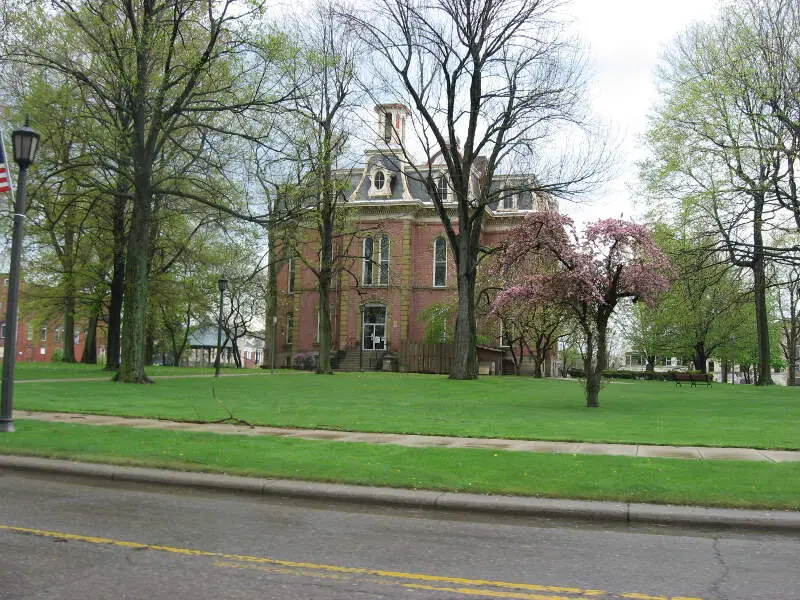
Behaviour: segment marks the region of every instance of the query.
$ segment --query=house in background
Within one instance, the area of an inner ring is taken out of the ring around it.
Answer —
[[[21,300],[18,320],[17,341],[17,362],[48,362],[52,360],[54,352],[63,350],[68,341],[64,335],[63,320],[58,320],[54,318],[43,319],[39,317],[35,317],[27,313],[24,306],[24,294],[21,293]],[[0,333],[0,358],[4,357],[6,334],[6,312],[9,282],[8,274],[0,274]],[[80,360],[83,354],[86,337],[86,332],[81,323],[76,321],[73,343],[76,360]],[[98,364],[105,363],[105,337],[102,331],[98,331]],[[25,289],[25,283],[21,281],[21,292]]]
[[[360,168],[336,173],[346,183],[348,226],[355,232],[352,240],[340,240],[336,251],[349,257],[348,269],[340,271],[331,294],[332,345],[341,369],[369,368],[378,365],[386,351],[401,352],[409,344],[423,342],[425,325],[419,315],[433,304],[456,303],[457,285],[453,257],[441,222],[421,176],[432,173],[440,196],[447,201],[452,195],[445,164],[440,156],[434,156],[432,164],[412,165],[403,151],[410,110],[402,104],[382,104],[375,107],[379,135],[375,147],[366,151]],[[310,233],[308,238],[297,240],[297,251],[304,258],[290,256],[282,262],[277,278],[278,296],[276,335],[276,361],[279,366],[290,366],[294,355],[318,349],[318,295],[315,276],[304,265],[318,262],[319,244]],[[524,192],[510,191],[524,188],[522,176],[495,176],[499,200],[486,209],[481,241],[486,246],[497,246],[528,211],[557,210],[555,203]],[[478,325],[491,347],[502,347],[502,337],[499,322],[495,320]],[[479,186],[482,173],[474,172],[472,185]]]
[[[189,349],[183,353],[180,366],[201,367],[215,367],[217,344],[217,325],[207,325],[198,328],[189,335],[188,342]],[[259,368],[262,364],[264,341],[252,336],[246,336],[238,339],[236,345],[241,361],[241,368]],[[221,351],[220,364],[225,367],[236,367],[236,362],[232,345],[223,331],[220,344],[225,344]],[[160,362],[165,365],[174,363],[174,357],[168,356]]]

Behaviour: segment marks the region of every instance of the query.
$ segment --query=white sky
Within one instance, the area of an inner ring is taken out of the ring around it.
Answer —
[[[643,157],[640,139],[647,127],[647,116],[658,99],[655,83],[655,69],[663,49],[678,34],[694,21],[712,19],[717,11],[717,0],[574,0],[563,9],[573,21],[574,30],[586,46],[591,68],[590,96],[592,109],[599,118],[609,124],[614,138],[621,141],[619,156],[619,176],[597,195],[591,206],[561,206],[562,210],[581,222],[606,217],[640,217],[647,208],[632,197],[637,175],[635,162]]]

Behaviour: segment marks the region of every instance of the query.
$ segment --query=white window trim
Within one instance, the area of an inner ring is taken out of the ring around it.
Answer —
[[[367,235],[362,242],[362,271],[361,286],[366,287],[388,287],[391,273],[391,238],[387,234],[383,233],[378,236]],[[387,251],[385,263],[386,265],[386,281],[381,281],[382,266],[384,262],[382,257],[385,239]],[[372,239],[372,251],[368,261],[366,250],[366,245],[367,239]],[[367,263],[371,263],[371,281],[366,282]]]
[[[432,275],[432,283],[434,288],[442,289],[447,287],[448,273],[448,246],[447,241],[443,236],[438,236],[434,239],[433,248]],[[437,264],[436,245],[440,239],[444,244],[444,285],[437,285],[436,280],[436,268]]]

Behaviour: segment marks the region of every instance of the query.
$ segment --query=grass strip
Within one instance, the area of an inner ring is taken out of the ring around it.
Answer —
[[[252,424],[339,430],[459,436],[641,444],[745,447],[775,449],[800,449],[800,388],[715,385],[711,388],[676,387],[672,382],[644,382],[607,383],[600,396],[600,409],[586,409],[580,382],[512,377],[485,377],[475,381],[452,381],[440,376],[384,373],[342,373],[331,377],[285,371],[273,377],[262,371],[251,376],[222,378],[164,379],[150,385],[129,385],[110,382],[27,383],[16,388],[16,408],[43,411],[60,411],[185,420],[214,421],[229,416],[220,401],[236,416]]]
[[[217,472],[254,476],[405,488],[581,499],[725,507],[800,510],[800,464],[636,458],[604,456],[543,454],[473,449],[421,448],[381,445],[137,429],[128,427],[104,427],[17,420],[15,434],[0,436],[0,453],[194,471]]]

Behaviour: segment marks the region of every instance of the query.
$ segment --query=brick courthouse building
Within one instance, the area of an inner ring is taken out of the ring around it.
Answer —
[[[365,151],[363,167],[336,173],[346,184],[348,230],[356,232],[353,239],[340,241],[334,255],[347,247],[348,265],[334,281],[331,297],[332,346],[342,368],[374,367],[388,350],[397,354],[408,342],[423,342],[425,325],[418,315],[433,304],[455,303],[457,286],[454,261],[439,217],[421,178],[432,175],[442,198],[452,197],[444,163],[438,164],[436,155],[431,165],[410,165],[402,151],[410,109],[400,104],[376,105],[379,137],[375,148]],[[318,296],[315,276],[299,259],[284,255],[277,276],[278,298],[276,337],[278,366],[289,366],[296,354],[316,351],[318,331]],[[502,241],[506,232],[529,211],[550,208],[528,192],[514,193],[499,193],[499,201],[487,208],[482,233],[482,244],[491,247]],[[297,250],[309,264],[318,262],[319,245],[314,239],[305,243],[297,242]],[[502,345],[500,326],[495,322],[479,324],[479,328],[496,348]],[[520,186],[521,176],[495,176],[496,186]],[[476,172],[473,185],[481,184]]]

